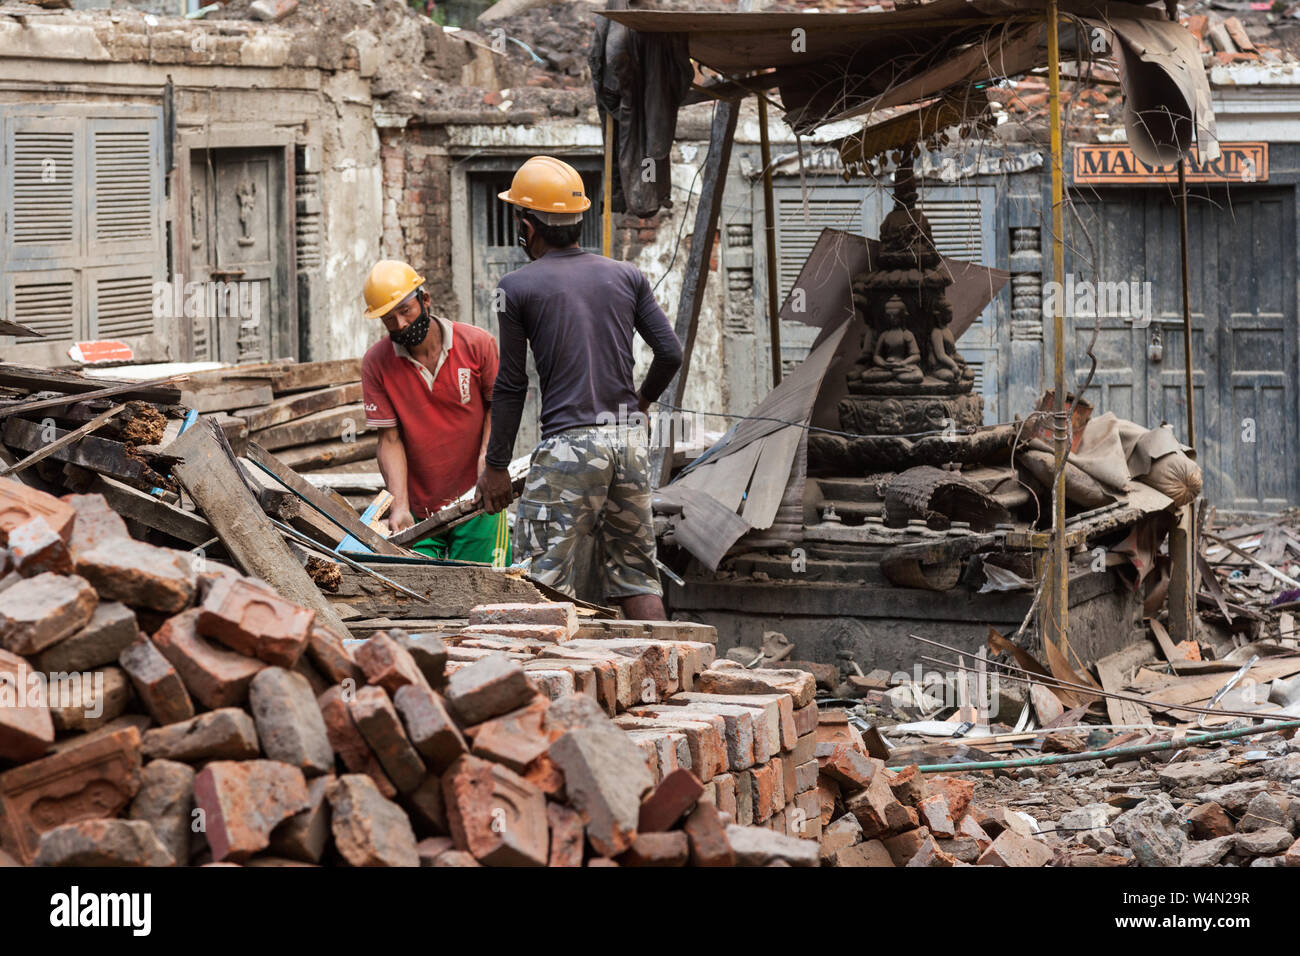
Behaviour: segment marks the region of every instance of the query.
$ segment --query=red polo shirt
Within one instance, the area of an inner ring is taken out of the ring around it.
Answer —
[[[376,428],[400,426],[408,467],[407,481],[410,507],[417,520],[436,512],[476,484],[483,427],[498,369],[498,349],[494,338],[484,330],[462,323],[451,323],[444,319],[439,322],[445,339],[442,356],[435,375],[387,336],[368,349],[362,363],[363,394],[367,426]]]

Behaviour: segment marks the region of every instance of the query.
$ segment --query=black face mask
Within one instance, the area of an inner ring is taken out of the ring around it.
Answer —
[[[389,333],[391,339],[396,343],[409,349],[420,345],[426,337],[430,327],[430,318],[425,305],[421,300],[421,313],[418,319],[405,328]]]

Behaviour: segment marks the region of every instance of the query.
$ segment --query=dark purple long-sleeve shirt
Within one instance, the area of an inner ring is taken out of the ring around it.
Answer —
[[[636,266],[574,248],[555,250],[500,279],[498,308],[500,363],[492,400],[492,429],[485,461],[493,467],[505,467],[511,459],[527,390],[526,352],[531,344],[542,392],[541,436],[547,437],[569,428],[601,424],[600,415],[635,415],[639,404],[634,379],[633,333],[638,333],[650,344],[655,356],[641,388],[641,395],[653,402],[666,388],[682,362],[682,348],[667,318],[656,302],[645,277]]]

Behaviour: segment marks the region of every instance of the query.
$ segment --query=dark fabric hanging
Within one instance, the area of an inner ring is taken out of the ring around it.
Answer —
[[[694,73],[688,55],[688,35],[673,33],[648,34],[637,32],[600,16],[596,24],[589,60],[603,131],[606,113],[614,115],[614,167],[618,172],[613,187],[613,211],[629,213],[643,218],[653,216],[661,206],[671,206],[670,156],[679,106],[691,88]]]

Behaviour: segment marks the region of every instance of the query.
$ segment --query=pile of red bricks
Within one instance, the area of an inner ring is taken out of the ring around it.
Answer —
[[[811,682],[785,686],[759,672],[711,666],[714,647],[706,642],[646,638],[576,639],[575,609],[566,603],[477,609],[474,623],[451,640],[391,630],[349,646],[266,585],[218,564],[134,540],[100,495],[53,497],[0,479],[0,863],[87,866],[209,864],[280,865],[818,865],[817,843],[783,832],[816,794]]]
[[[823,827],[820,850],[822,862],[831,866],[881,866],[948,867],[964,865],[1043,866],[1053,858],[1051,847],[1036,837],[1034,823],[1023,815],[1000,808],[985,812],[972,803],[975,785],[973,780],[920,774],[916,766],[888,769],[882,760],[869,756],[860,735],[849,725],[842,712],[823,712],[816,755],[820,769],[818,788]]]

